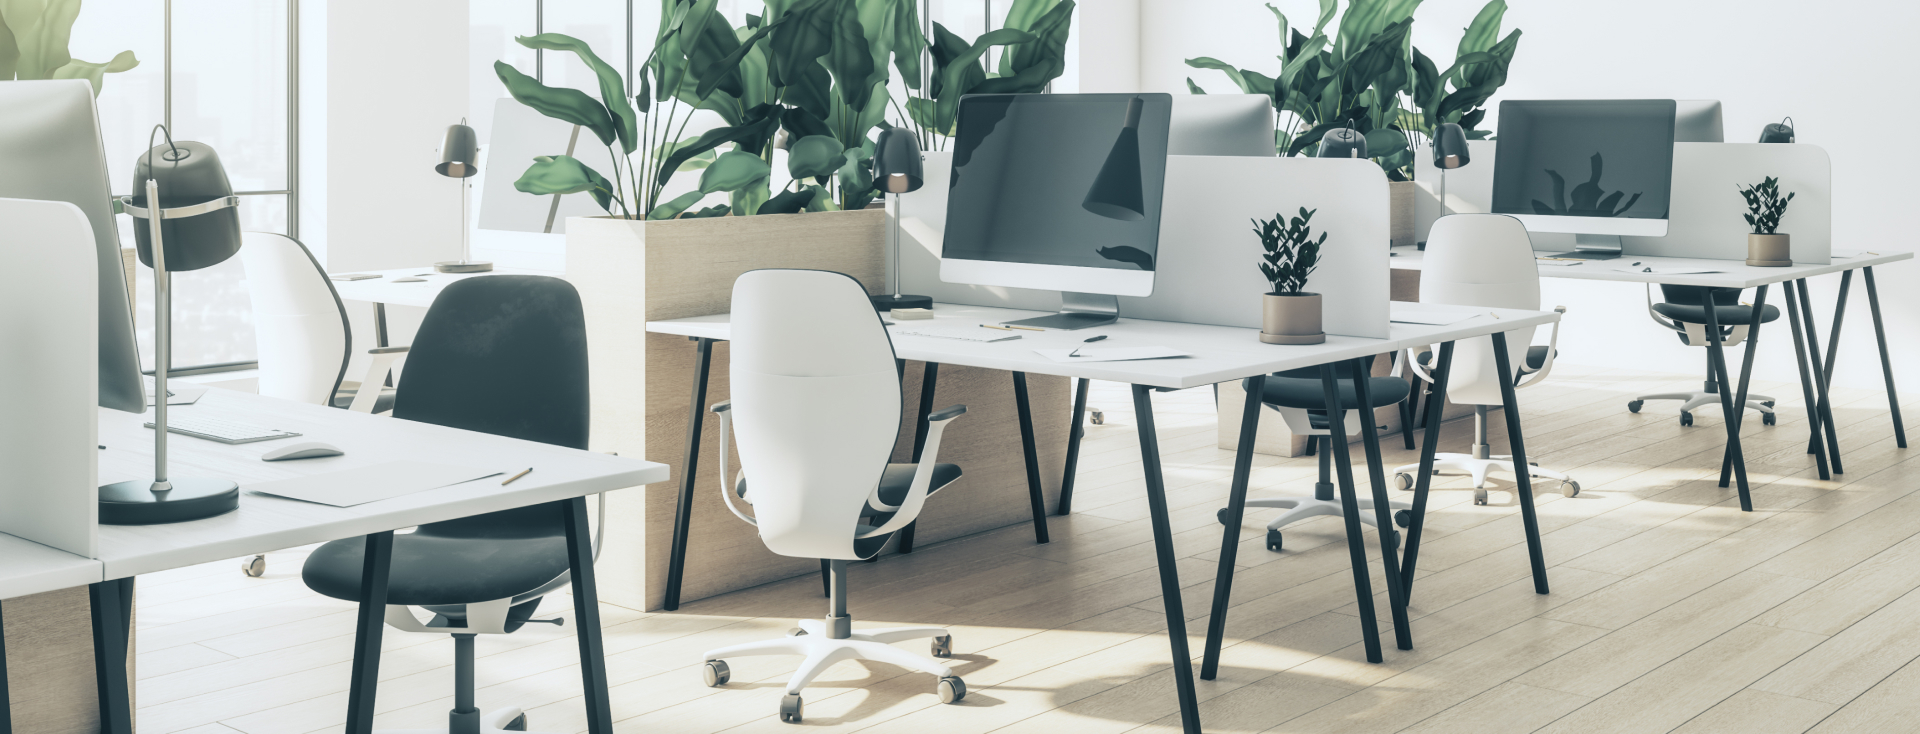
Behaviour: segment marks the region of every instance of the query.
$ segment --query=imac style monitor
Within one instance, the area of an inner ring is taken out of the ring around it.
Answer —
[[[1172,100],[1168,155],[1276,157],[1275,113],[1271,98],[1265,95],[1207,95],[1179,95]]]
[[[1062,313],[1015,323],[1055,329],[1080,329],[1117,320],[1118,296],[1148,296],[1153,291],[1172,99],[1170,94],[1017,94],[964,96],[959,103],[940,275],[946,282],[1062,291]]]
[[[1492,213],[1514,215],[1531,231],[1575,233],[1577,251],[1554,257],[1609,260],[1621,254],[1620,236],[1665,236],[1668,227],[1677,105],[1674,100],[1553,100],[1549,101],[1505,101],[1500,106],[1493,192]]]

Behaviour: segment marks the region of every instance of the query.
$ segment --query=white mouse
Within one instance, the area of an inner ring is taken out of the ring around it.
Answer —
[[[344,451],[327,443],[319,442],[304,442],[294,444],[270,451],[261,456],[262,461],[278,461],[306,459],[339,456],[344,455]]]

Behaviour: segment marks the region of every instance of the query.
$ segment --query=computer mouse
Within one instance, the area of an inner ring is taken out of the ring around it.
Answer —
[[[340,456],[344,455],[344,451],[327,443],[319,442],[305,442],[294,444],[270,451],[261,456],[262,461],[281,461]]]

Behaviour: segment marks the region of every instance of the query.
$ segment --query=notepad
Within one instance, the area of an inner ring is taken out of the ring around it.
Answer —
[[[1390,308],[1390,321],[1398,323],[1430,325],[1446,325],[1487,314],[1486,310],[1468,310],[1464,309],[1423,306],[1404,302],[1392,302]]]
[[[1145,360],[1187,357],[1189,353],[1166,347],[1151,346],[1146,347],[1092,348],[1077,348],[1077,356],[1069,357],[1070,353],[1076,352],[1075,348],[1055,349],[1036,349],[1032,351],[1056,362],[1071,363]]]
[[[338,507],[348,507],[407,495],[503,474],[498,470],[411,461],[397,461],[341,471],[252,484],[245,487],[249,492]]]

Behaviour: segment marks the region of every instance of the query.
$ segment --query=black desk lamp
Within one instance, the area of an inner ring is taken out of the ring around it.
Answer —
[[[1323,136],[1315,157],[1330,158],[1369,158],[1366,137],[1352,127],[1352,121],[1348,120],[1348,127],[1329,130]]]
[[[99,488],[99,523],[117,525],[141,525],[180,522],[215,516],[237,509],[239,492],[236,482],[218,478],[168,476],[168,377],[171,355],[170,273],[197,270],[219,264],[237,253],[241,245],[236,196],[214,149],[199,142],[172,142],[169,133],[164,147],[153,147],[136,162],[133,196],[122,199],[122,209],[136,219],[145,219],[148,226],[135,228],[138,258],[154,270],[155,336],[154,479],[117,482]],[[155,133],[165,132],[164,126],[156,126]]]
[[[873,166],[875,183],[879,189],[890,196],[893,204],[892,229],[892,294],[869,296],[877,312],[897,309],[932,308],[931,296],[901,295],[900,259],[900,220],[901,214],[900,195],[920,189],[924,183],[922,156],[916,140],[911,133],[899,128],[888,128],[880,132],[875,143]]]
[[[1456,123],[1442,123],[1435,129],[1432,140],[1433,162],[1440,172],[1440,201],[1443,207],[1442,216],[1449,214],[1446,195],[1446,174],[1448,170],[1464,167],[1470,162],[1469,147],[1464,129]]]
[[[462,123],[448,127],[442,149],[442,161],[435,166],[435,171],[441,175],[459,180],[462,208],[460,227],[462,242],[462,256],[460,260],[439,262],[435,264],[436,271],[446,273],[464,273],[487,272],[493,270],[492,262],[473,261],[470,256],[467,211],[469,192],[465,179],[478,173],[477,162],[478,151],[475,131],[465,124],[464,118]]]
[[[1786,117],[1781,123],[1772,123],[1765,125],[1758,141],[1760,143],[1795,143],[1795,133],[1791,117]]]

